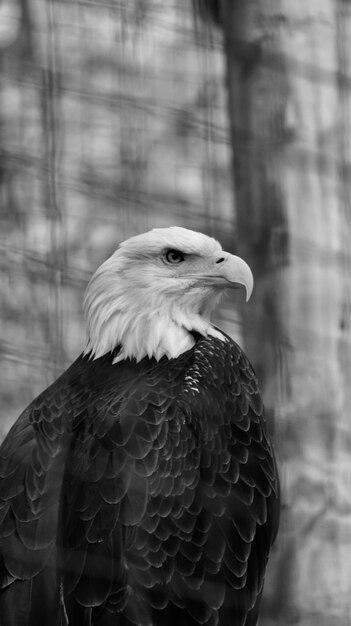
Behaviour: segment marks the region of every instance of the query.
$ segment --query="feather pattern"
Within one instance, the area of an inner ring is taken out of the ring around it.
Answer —
[[[256,377],[244,353],[231,339],[193,335],[192,347],[175,359],[118,360],[118,349],[92,361],[83,355],[24,411],[0,448],[0,608],[3,625],[49,623],[64,626],[124,624],[142,626],[183,623],[190,626],[214,625],[254,626],[269,552],[277,531],[279,489],[273,450],[267,432]]]

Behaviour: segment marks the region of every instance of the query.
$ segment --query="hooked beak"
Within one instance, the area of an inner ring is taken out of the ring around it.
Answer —
[[[197,278],[209,285],[223,289],[228,288],[240,288],[244,287],[246,291],[246,302],[248,301],[252,293],[254,280],[251,270],[247,263],[239,257],[228,253],[223,252],[221,255],[224,259],[221,263],[216,263],[212,269],[204,274],[187,274],[187,278]]]
[[[254,283],[252,271],[246,262],[238,256],[227,254],[222,264],[220,264],[219,269],[218,276],[226,281],[227,281],[227,287],[232,288],[239,288],[244,287],[246,291],[246,302],[249,300],[253,290],[253,285]]]

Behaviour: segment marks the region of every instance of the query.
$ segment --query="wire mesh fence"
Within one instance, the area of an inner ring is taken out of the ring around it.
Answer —
[[[0,328],[1,391],[0,434],[5,433],[22,408],[80,352],[84,344],[81,306],[84,289],[91,273],[126,237],[156,226],[181,225],[218,237],[225,248],[232,251],[237,227],[247,235],[257,278],[256,296],[244,332],[268,402],[278,416],[276,432],[283,487],[284,512],[279,547],[269,577],[261,624],[350,625],[350,561],[345,557],[351,539],[349,442],[350,362],[350,110],[351,18],[348,3],[342,0],[301,3],[223,2],[198,0],[195,13],[189,0],[3,0],[0,6],[0,228],[2,302]],[[242,332],[238,312],[228,306],[221,322],[234,336]],[[209,12],[221,29],[198,19]]]
[[[190,4],[186,2],[109,2],[26,0],[2,3],[0,116],[1,130],[1,230],[3,301],[1,323],[2,396],[1,427],[3,433],[20,409],[78,353],[84,341],[81,319],[81,304],[84,287],[90,274],[127,236],[157,226],[179,224],[227,238],[232,229],[234,216],[230,174],[230,152],[221,37],[209,29],[196,29]]]

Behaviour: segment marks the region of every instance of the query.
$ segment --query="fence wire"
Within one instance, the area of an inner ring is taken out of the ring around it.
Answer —
[[[4,432],[23,406],[61,371],[82,348],[84,341],[81,319],[81,306],[83,291],[90,273],[124,238],[155,226],[178,224],[218,235],[231,229],[234,215],[230,175],[230,153],[221,37],[210,29],[196,29],[190,2],[129,1],[120,2],[88,1],[8,0],[1,4],[0,166],[1,170],[1,271],[3,298],[1,313],[1,428]]]
[[[270,171],[264,193],[254,180],[247,197],[257,208],[250,218],[254,255],[276,261],[263,271],[258,262],[257,298],[250,309],[249,327],[255,328],[260,381],[268,371],[265,393],[278,410],[277,443],[283,490],[283,522],[267,582],[261,624],[299,624],[303,626],[350,625],[350,563],[347,555],[351,538],[350,459],[351,346],[350,323],[350,211],[351,11],[346,0],[311,0],[309,14],[301,16],[306,3],[280,3],[266,20],[263,11],[274,3],[171,0],[1,0],[0,9],[0,273],[2,300],[0,319],[0,439],[23,408],[77,356],[84,346],[85,333],[82,321],[82,298],[89,276],[123,239],[156,226],[181,225],[216,236],[227,250],[232,248],[240,211],[237,191],[241,183],[232,162],[246,156],[253,172]],[[248,118],[254,110],[265,115],[269,107],[284,114],[256,121],[252,137],[228,115],[237,93],[228,98],[231,69],[224,35],[223,8],[235,6],[257,11],[253,39],[257,34],[257,50],[265,49],[264,60],[246,57],[244,34],[237,37],[234,57],[242,55],[241,85],[247,85],[258,70],[270,80],[258,84],[256,98],[248,102]],[[240,314],[228,306],[222,315],[221,325],[235,336],[241,333]],[[277,330],[274,322],[277,309],[283,329],[278,348],[272,344]],[[283,207],[288,217],[286,223],[274,214]],[[278,55],[273,44],[278,38],[283,42]],[[208,13],[213,22],[201,19]],[[267,289],[272,278],[276,287]],[[277,101],[287,102],[280,110]]]

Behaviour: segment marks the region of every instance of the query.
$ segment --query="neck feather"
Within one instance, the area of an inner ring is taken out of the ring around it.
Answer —
[[[129,289],[124,289],[122,284],[117,291],[115,283],[113,291],[106,289],[106,284],[102,287],[93,279],[88,288],[84,305],[88,334],[88,339],[85,354],[91,353],[91,358],[96,359],[120,346],[120,350],[113,362],[116,363],[127,358],[135,358],[137,362],[146,357],[160,359],[164,356],[168,358],[176,358],[184,352],[192,348],[195,343],[191,330],[205,336],[213,336],[225,341],[224,335],[213,327],[209,319],[209,310],[202,306],[202,311],[194,310],[194,298],[187,294],[182,298],[147,293],[139,294],[141,298],[135,298],[135,294]]]

